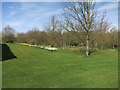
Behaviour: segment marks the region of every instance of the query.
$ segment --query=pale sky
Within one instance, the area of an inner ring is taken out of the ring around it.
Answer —
[[[4,26],[9,25],[12,27],[18,32],[24,32],[28,31],[28,30],[36,27],[37,28],[41,30],[44,30],[44,26],[48,21],[49,23],[49,20],[51,16],[51,15],[55,15],[59,17],[61,16],[62,12],[63,2],[2,2],[2,27],[6,27]],[[113,23],[110,25],[114,26],[118,26],[118,3],[116,2],[97,2],[97,6],[96,6],[98,10],[99,11],[101,12],[106,11],[107,15],[107,18],[109,18],[109,23]]]

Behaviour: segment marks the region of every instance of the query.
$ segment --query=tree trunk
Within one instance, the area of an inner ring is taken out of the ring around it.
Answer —
[[[114,48],[114,43],[113,45],[113,50]]]
[[[87,34],[86,46],[86,56],[89,56],[89,36]]]
[[[96,51],[97,49],[97,42],[96,44]]]
[[[86,56],[89,56],[89,30],[90,28],[89,23],[90,19],[89,21],[90,13],[90,0],[88,3],[88,11],[87,14],[88,14],[87,18],[88,16],[87,20],[88,18],[87,23],[87,31],[86,44]]]

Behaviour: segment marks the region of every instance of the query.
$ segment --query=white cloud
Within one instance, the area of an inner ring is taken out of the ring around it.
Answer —
[[[29,17],[29,18],[33,17],[37,17],[37,16],[41,17],[44,13],[48,12],[50,10],[48,8],[44,8],[40,7],[32,10],[31,9],[26,11],[24,14],[24,17]]]
[[[12,9],[15,7],[11,6],[8,8]]]
[[[60,15],[62,13],[62,9],[56,9],[56,10],[52,10],[52,11],[51,10],[48,10],[48,11],[43,13],[42,12],[37,12],[37,13],[35,13],[35,15],[34,14],[31,14],[31,17],[33,17],[33,20],[35,23],[38,23],[40,21],[50,17],[50,16],[55,15],[57,16]],[[29,15],[29,14],[28,14]],[[36,15],[36,16],[35,16]]]
[[[5,23],[5,26],[9,26],[8,25],[12,27],[14,27],[19,26],[25,24],[21,21],[12,21]]]
[[[58,10],[51,11],[46,13],[46,15],[51,15],[49,16],[53,15],[56,15],[62,13],[63,9],[56,9]]]
[[[16,11],[11,11],[9,15],[7,16],[10,17],[16,14]]]
[[[72,1],[73,2],[77,2],[78,0],[2,0],[4,2],[67,2]],[[119,0],[94,0],[97,2],[119,2]],[[80,1],[85,2],[89,0],[87,0],[79,0]]]
[[[65,0],[1,0],[4,2],[61,2],[65,1]],[[67,1],[68,3],[68,0],[66,0]],[[78,0],[73,0],[76,1]]]
[[[110,4],[105,4],[105,5],[97,9],[100,11],[106,10],[110,10],[116,8],[118,8],[118,3],[108,3]]]
[[[10,26],[14,28],[18,28],[25,27],[29,28],[36,27],[40,28],[42,27],[42,23],[40,26],[39,23],[41,23],[42,20],[43,23],[50,19],[48,18],[52,15],[59,15],[62,11],[63,10],[59,8],[57,9],[53,7],[54,8],[49,8],[49,6],[47,6],[47,5],[43,7],[44,6],[39,6],[39,4],[35,3],[29,3],[23,2],[19,8],[16,9],[23,14],[19,15],[17,15],[15,11],[12,10],[9,14],[8,16],[9,18],[14,15],[16,14],[17,20],[15,19],[16,20],[6,22],[4,25],[5,26],[9,25]],[[14,19],[13,16],[12,18]]]
[[[47,17],[48,17],[52,15],[57,15],[61,13],[62,13],[62,9],[61,8],[59,9],[50,8],[46,6],[47,7],[41,7],[34,3],[21,3],[21,8],[18,9],[25,11],[24,12],[22,15],[22,17],[24,17],[31,18],[32,20],[32,18],[37,21],[38,21],[39,18],[39,20]]]
[[[28,10],[34,8],[35,8],[36,4],[30,3],[29,4],[25,2],[23,2],[22,4],[21,2],[21,7],[18,9],[24,10]]]

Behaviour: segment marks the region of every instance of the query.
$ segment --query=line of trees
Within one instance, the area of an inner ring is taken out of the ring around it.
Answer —
[[[68,31],[64,32],[57,30],[59,31],[41,31],[38,29],[33,28],[33,29],[30,30],[25,33],[17,33],[17,35],[16,35],[12,32],[8,32],[9,29],[10,29],[9,26],[8,26],[3,29],[4,32],[2,36],[3,36],[2,40],[3,42],[12,41],[22,43],[27,43],[35,45],[35,44],[38,45],[48,45],[60,47],[73,46],[86,46],[86,39],[82,38],[82,40],[80,40],[82,34],[85,34],[81,32],[77,32],[77,34],[73,31]],[[95,48],[99,48],[103,49],[108,48],[113,48],[118,47],[118,32],[116,28],[115,27],[110,30],[111,31],[105,32],[99,31],[91,32],[91,38],[89,40],[89,46]],[[6,30],[7,28],[8,30]],[[83,36],[84,38],[84,35]]]
[[[86,54],[88,57],[90,53],[89,48],[95,48],[95,49],[99,48],[103,49],[108,48],[113,48],[118,47],[118,31],[116,27],[111,27],[106,18],[106,14],[104,12],[103,15],[99,15],[96,9],[95,10],[96,3],[94,2],[69,2],[65,4],[64,12],[62,16],[63,18],[60,20],[59,18],[58,20],[56,16],[51,16],[51,19],[50,19],[48,24],[45,26],[45,30],[43,31],[38,30],[40,29],[33,28],[33,29],[28,31],[25,33],[17,33],[19,34],[15,35],[15,30],[12,28],[8,26],[3,29],[3,42],[10,41],[10,40],[22,43],[27,43],[41,45],[48,45],[60,47],[71,46],[85,46],[86,48]]]

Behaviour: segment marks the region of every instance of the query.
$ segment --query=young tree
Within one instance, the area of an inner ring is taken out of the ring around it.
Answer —
[[[78,30],[83,32],[85,34],[83,35],[86,42],[86,55],[89,56],[89,46],[90,32],[93,31],[94,27],[94,24],[96,20],[96,16],[97,14],[95,8],[95,2],[75,2],[77,3],[73,2],[69,2],[65,7],[64,12],[64,16],[66,23],[66,27],[64,26],[66,30],[70,31],[73,30],[75,32]],[[77,26],[79,26],[79,29],[76,29]],[[67,27],[69,28],[66,28]]]
[[[47,30],[49,34],[49,41],[51,45],[51,46],[55,46],[56,42],[55,44],[56,35],[55,37],[55,32],[57,31],[58,27],[58,21],[56,17],[57,16],[52,15],[50,19],[50,21],[46,27],[45,28],[46,32]]]

